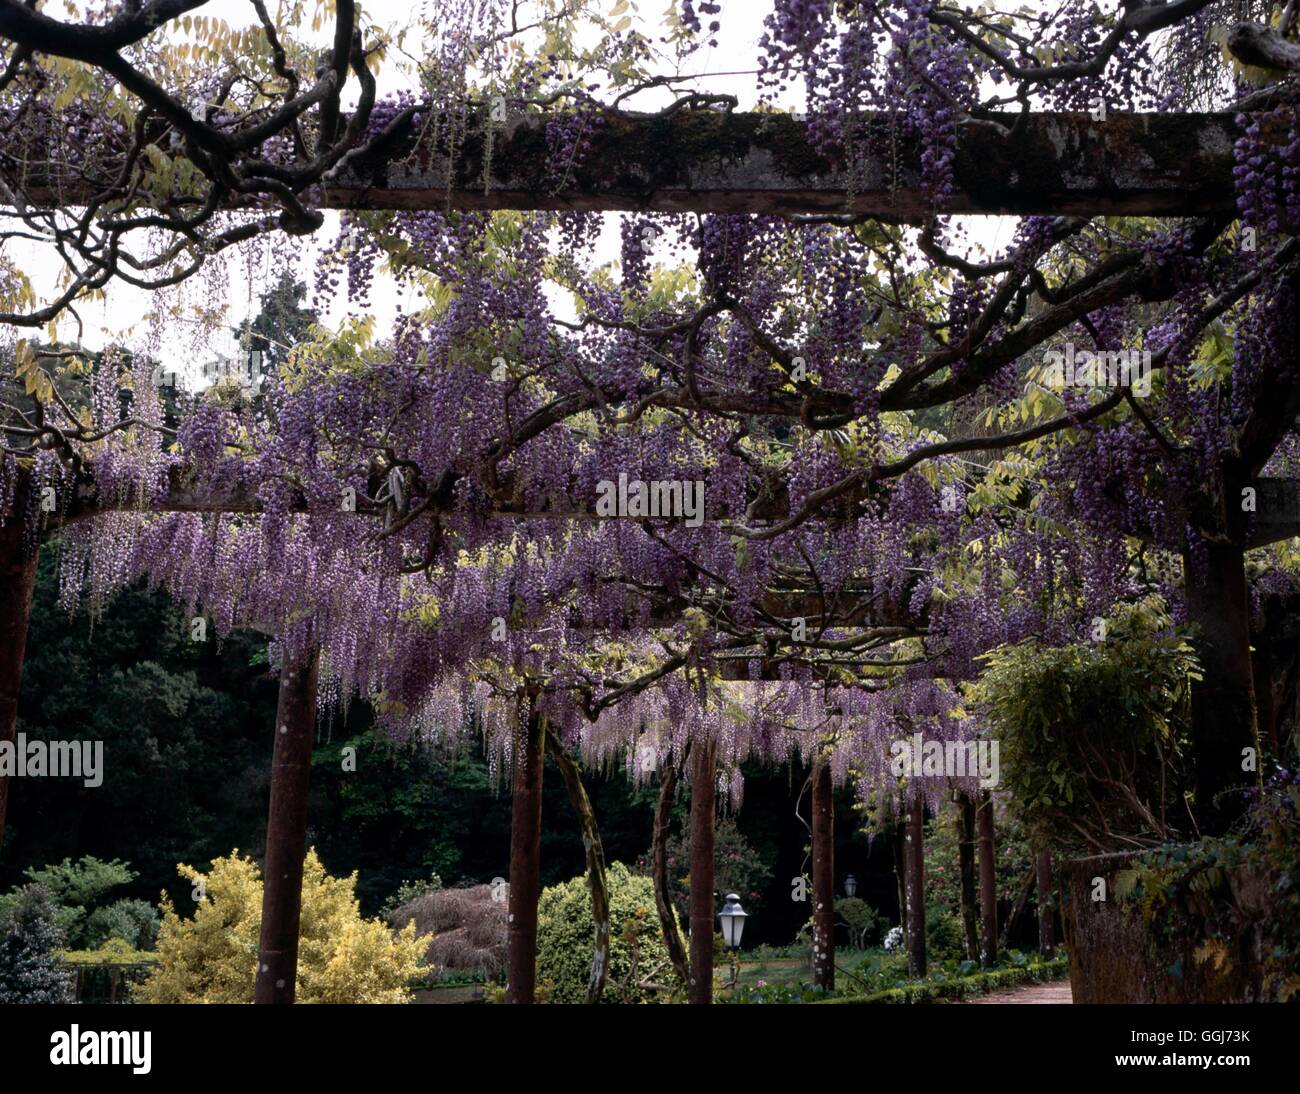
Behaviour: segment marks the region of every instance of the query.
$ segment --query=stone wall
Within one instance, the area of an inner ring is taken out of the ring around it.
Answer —
[[[1268,888],[1239,869],[1226,878],[1226,892],[1217,897],[1243,920],[1243,929],[1207,947],[1203,938],[1193,937],[1165,940],[1144,924],[1137,903],[1116,900],[1115,876],[1135,859],[1132,852],[1062,861],[1059,866],[1063,920],[1069,955],[1071,984],[1075,1003],[1110,1002],[1136,1003],[1241,1002],[1270,1001],[1270,994],[1264,985],[1263,962],[1267,944]],[[1207,897],[1191,897],[1188,912],[1214,913]],[[1093,900],[1095,877],[1105,880],[1106,900]]]

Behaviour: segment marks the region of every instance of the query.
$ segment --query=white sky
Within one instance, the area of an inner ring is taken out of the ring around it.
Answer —
[[[150,293],[114,282],[102,303],[81,304],[76,307],[82,323],[81,343],[92,350],[114,341],[147,351],[184,373],[219,355],[233,358],[238,349],[227,329],[257,311],[257,296],[288,267],[311,288],[317,258],[337,235],[338,213],[328,212],[325,225],[312,237],[273,236],[217,262],[209,261],[201,273],[166,296],[166,319],[150,325]],[[742,111],[755,103],[755,68],[763,19],[770,9],[769,0],[723,0],[718,48],[705,46],[683,60],[680,72],[700,76],[699,88],[737,95]],[[408,312],[419,308],[419,296],[376,271],[368,312],[376,317],[379,338],[389,333],[399,305]],[[25,267],[40,294],[52,290],[61,267],[50,251],[33,246],[9,252]],[[969,235],[994,251],[1008,242],[1016,222],[1010,217],[967,218]],[[409,0],[370,0],[363,6],[371,21],[381,26],[400,27],[414,9]],[[226,20],[233,28],[257,23],[247,0],[212,0],[200,13]],[[656,39],[663,34],[660,20],[669,0],[638,0],[630,5],[642,31]],[[618,213],[609,213],[596,253],[598,262],[616,261],[619,252]],[[670,101],[669,91],[652,90],[624,105],[631,109],[654,110]],[[379,77],[380,94],[411,83],[390,65]],[[77,341],[77,322],[67,315],[57,325],[60,340]],[[335,325],[350,311],[347,303],[337,302],[322,317],[326,325]],[[788,95],[780,105],[799,110],[804,105],[798,92]],[[557,292],[551,299],[559,314],[571,313],[569,305]],[[603,0],[606,10],[613,10],[618,0]],[[319,39],[328,45],[328,22]],[[220,316],[221,325],[214,333],[212,319]],[[406,53],[419,53],[408,41]]]

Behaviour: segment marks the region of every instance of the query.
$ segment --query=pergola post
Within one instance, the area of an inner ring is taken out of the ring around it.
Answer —
[[[1036,882],[1038,902],[1039,948],[1041,956],[1048,960],[1055,956],[1055,936],[1054,911],[1051,898],[1053,890],[1051,853],[1047,851],[1038,851],[1035,857]]]
[[[24,548],[24,506],[16,504],[0,530],[0,742],[15,742],[17,713],[26,643],[39,554],[35,546],[29,555]],[[0,854],[3,850],[10,775],[0,775]]]
[[[1258,737],[1251,646],[1249,593],[1243,548],[1233,543],[1205,542],[1201,559],[1184,553],[1185,594],[1189,621],[1197,627],[1196,650],[1202,666],[1202,678],[1192,683],[1191,732],[1195,763],[1197,824],[1204,835],[1225,833],[1243,810],[1242,789],[1258,781]],[[1249,772],[1244,764],[1245,749],[1255,749],[1256,762]]]
[[[919,793],[913,793],[906,805],[904,828],[906,891],[907,942],[909,974],[915,978],[925,977],[927,969],[924,880],[924,800]]]
[[[830,766],[825,757],[818,755],[814,760],[812,776],[812,846],[814,911],[813,916],[813,975],[815,984],[828,992],[833,991],[835,979],[834,946],[834,855],[833,832],[833,789]]]
[[[508,900],[507,1001],[514,1004],[535,1003],[537,931],[537,912],[540,893],[540,852],[545,724],[529,696],[521,701],[518,736],[514,761],[509,891]]]
[[[306,846],[311,758],[315,738],[319,650],[316,646],[297,658],[286,657],[281,671],[271,781],[258,960],[254,1000],[257,1004],[292,1004],[295,998],[303,874]]]
[[[976,805],[970,794],[959,790],[955,795],[957,812],[956,821],[958,830],[960,907],[964,934],[965,952],[968,960],[979,961],[980,946],[978,928],[975,835],[975,823]]]
[[[688,1003],[711,1005],[713,990],[715,900],[714,895],[715,813],[716,779],[716,743],[710,740],[694,742],[691,757],[692,773],[690,819],[691,829],[689,974]]]
[[[997,909],[996,866],[994,856],[994,829],[992,799],[988,790],[982,790],[980,794],[976,818],[978,837],[978,860],[980,907],[981,947],[980,959],[982,967],[991,968],[997,959]]]
[[[907,876],[906,819],[900,819],[891,824],[892,847],[899,914],[899,925],[905,946],[910,932],[910,924],[907,912],[907,893],[908,887]]]

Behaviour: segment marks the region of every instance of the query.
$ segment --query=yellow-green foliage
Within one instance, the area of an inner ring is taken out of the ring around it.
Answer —
[[[181,918],[166,895],[162,896],[163,916],[157,947],[159,966],[139,990],[136,998],[151,1003],[249,1003],[253,1000],[263,887],[254,862],[235,851],[229,857],[215,860],[208,874],[181,863],[177,872],[197,885],[201,878],[204,894],[192,918]],[[296,992],[299,1003],[391,1003],[408,1001],[405,984],[417,974],[427,941],[416,938],[414,923],[395,934],[380,920],[362,918],[354,892],[356,874],[346,878],[329,877],[312,849],[305,860]]]
[[[116,937],[111,937],[99,949],[89,950],[64,951],[61,956],[67,964],[91,966],[105,964],[139,964],[152,962],[157,955],[152,951],[135,950],[126,940]]]
[[[667,954],[657,915],[652,879],[633,875],[626,865],[617,862],[609,865],[606,872],[610,911],[610,936],[609,973],[603,1000],[609,1002],[647,1002],[662,998],[662,994],[638,986],[644,979],[673,988],[680,986]],[[549,1002],[584,1003],[594,949],[594,928],[588,883],[584,874],[543,890],[539,903],[537,949],[537,973],[539,982],[549,981]],[[635,976],[632,961],[634,950],[636,957]]]

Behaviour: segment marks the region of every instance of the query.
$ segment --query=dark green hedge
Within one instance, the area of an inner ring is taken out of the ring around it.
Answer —
[[[1058,979],[1068,974],[1068,960],[1063,957],[1029,966],[993,970],[943,982],[924,982],[865,995],[848,995],[819,1000],[817,1004],[914,1004],[956,999],[1003,989],[1024,983]]]

